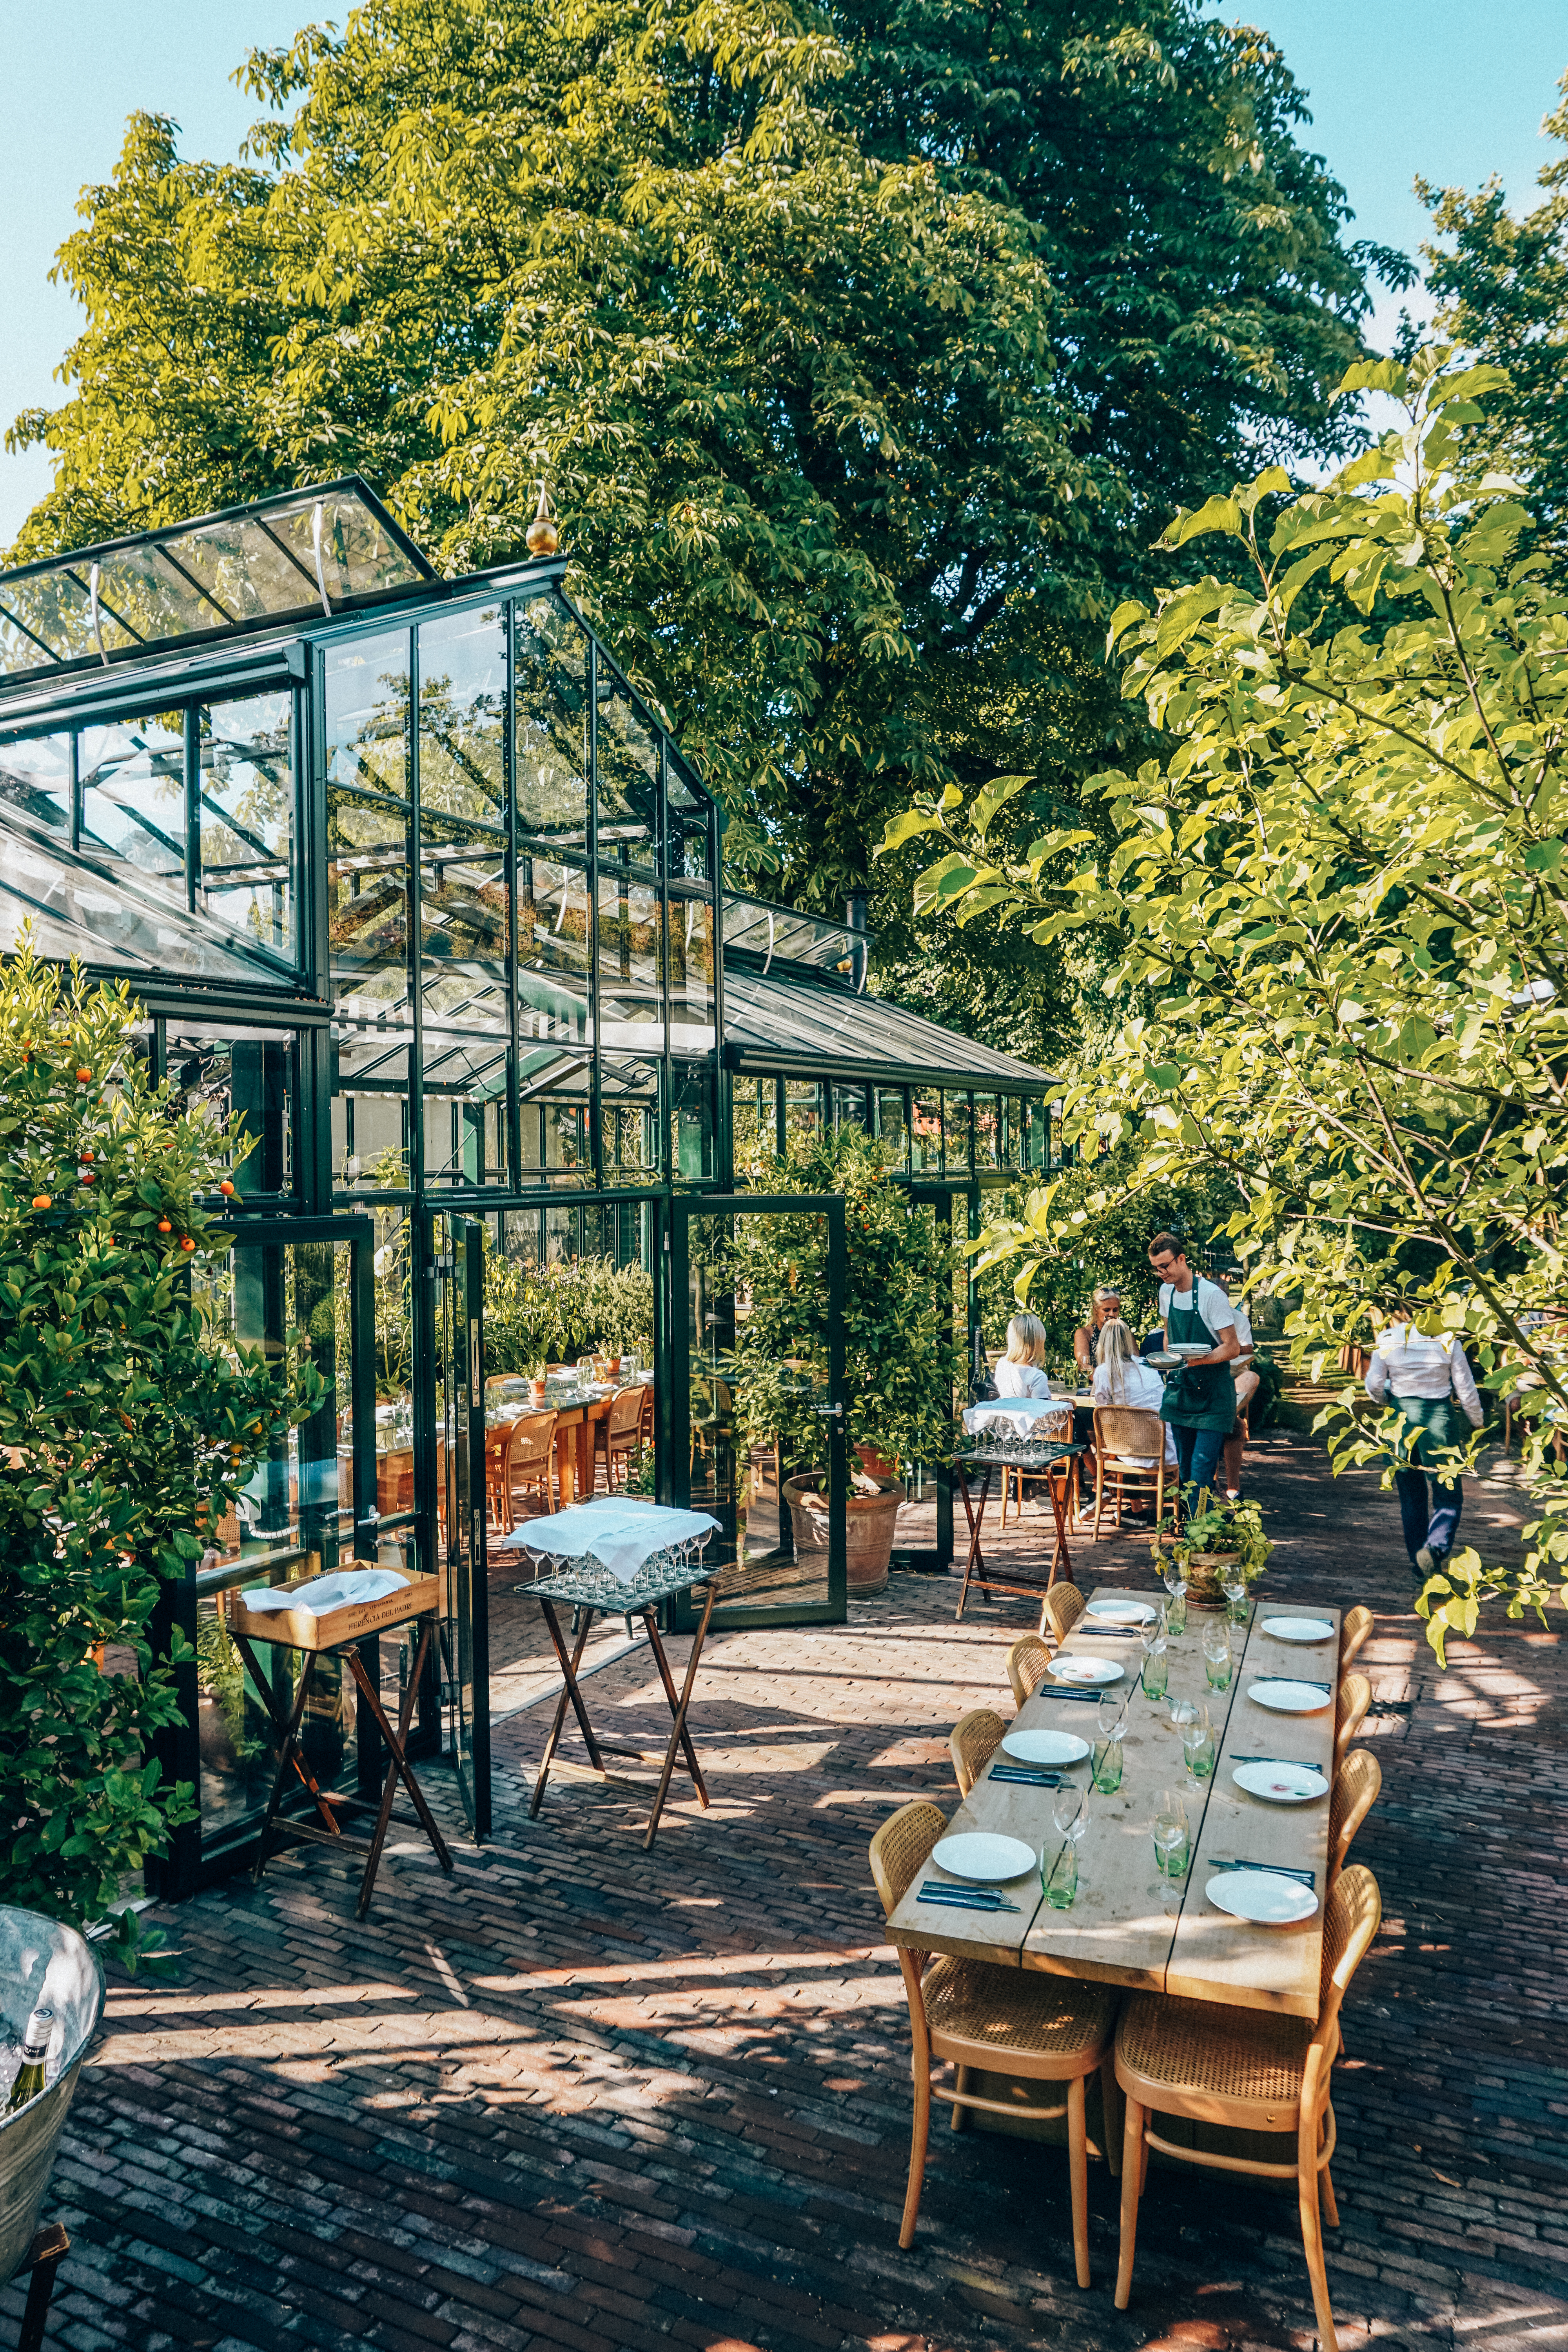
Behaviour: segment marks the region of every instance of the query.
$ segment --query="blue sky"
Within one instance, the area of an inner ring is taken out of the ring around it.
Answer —
[[[72,229],[80,186],[109,176],[131,110],[166,111],[181,124],[184,152],[232,157],[257,110],[228,79],[248,47],[287,42],[300,23],[330,11],[302,0],[0,0],[0,215],[7,227],[0,250],[0,422],[60,396],[52,374],[75,331],[77,314],[66,291],[47,283],[55,249]],[[1258,0],[1217,12],[1260,25],[1275,37],[1309,96],[1314,121],[1303,135],[1347,187],[1358,217],[1352,233],[1414,252],[1425,234],[1425,215],[1410,186],[1415,174],[1473,188],[1496,173],[1516,205],[1529,200],[1536,173],[1552,151],[1537,134],[1568,61],[1567,0]],[[0,455],[0,547],[8,543],[49,478],[46,457]]]

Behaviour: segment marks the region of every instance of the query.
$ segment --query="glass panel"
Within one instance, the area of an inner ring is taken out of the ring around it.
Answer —
[[[907,1163],[909,1138],[906,1129],[905,1097],[902,1089],[881,1089],[876,1095],[879,1137],[897,1153],[900,1161]]]
[[[331,648],[326,660],[326,756],[329,784],[380,794],[405,804],[408,794],[409,641],[407,632],[400,630]]]
[[[306,494],[296,506],[267,509],[267,525],[308,574],[314,588],[316,574],[312,514],[318,503],[322,507],[321,560],[328,596],[334,601],[417,583],[428,575],[415,566],[373,511],[350,492],[334,491],[318,498]]]
[[[832,1118],[835,1128],[846,1125],[866,1128],[868,1124],[868,1094],[864,1087],[838,1085],[832,1087]]]
[[[239,944],[218,938],[205,919],[170,902],[160,903],[153,885],[142,891],[132,881],[106,881],[90,869],[71,864],[67,854],[36,848],[16,831],[9,835],[0,870],[0,946],[14,951],[25,920],[33,922],[35,944],[41,953],[68,961],[71,956],[127,971],[250,983],[277,983],[277,970],[246,959]]]
[[[942,1099],[939,1095],[916,1092],[912,1099],[911,1166],[913,1173],[940,1174],[942,1165]]]
[[[710,872],[709,835],[710,812],[708,803],[679,774],[672,756],[667,765],[667,841],[668,872],[672,877],[706,878]]]
[[[670,1003],[670,1052],[689,1056],[714,1052],[716,1045],[712,907],[707,899],[672,898],[668,905],[668,978]]]
[[[45,665],[50,656],[62,662],[96,654],[99,648],[92,631],[89,595],[86,574],[79,579],[62,569],[0,581],[0,604],[21,628],[10,634],[15,656],[7,667],[24,670]],[[104,646],[110,651],[133,640],[109,614],[100,614]]]
[[[761,1172],[777,1154],[776,1084],[775,1079],[735,1076],[731,1081],[731,1111],[732,1141],[737,1177],[758,1181]]]
[[[551,1264],[563,1264],[580,1254],[579,1213],[575,1206],[551,1206],[544,1212],[544,1261]]]
[[[864,936],[840,924],[833,924],[793,910],[724,893],[723,905],[725,944],[766,956],[771,943],[773,960],[838,971],[847,976],[858,972],[858,953]]]
[[[601,1087],[605,1181],[607,1186],[639,1185],[659,1181],[661,1171],[658,1110],[659,1066],[607,1049],[602,1061]]]
[[[475,982],[467,968],[426,967],[423,992],[425,1021],[423,1047],[426,1180],[468,1184],[504,1183],[507,1173],[507,1095],[509,1011],[506,987]]]
[[[658,897],[652,883],[637,879],[624,860],[618,864],[601,857],[598,889],[598,938],[600,1014],[605,1048],[660,1055],[664,1049],[664,1014],[658,961]]]
[[[141,639],[152,641],[220,627],[234,617],[189,580],[154,544],[142,544],[106,554],[100,563],[100,606],[113,611]]]
[[[200,713],[200,801],[201,881],[197,900],[215,919],[246,934],[268,950],[292,961],[296,952],[292,885],[292,859],[295,790],[292,759],[292,696],[281,691],[218,704]]]
[[[0,745],[0,798],[8,822],[17,814],[30,819],[50,835],[68,841],[71,818],[70,735],[63,732]]]
[[[519,859],[518,908],[520,1001],[525,1014],[531,1007],[548,1021],[552,1016],[567,1023],[566,1034],[580,1041],[586,1034],[590,971],[588,880],[583,868],[537,857]],[[531,1032],[524,1018],[521,1034],[553,1034],[549,1025]]]
[[[422,824],[436,814],[469,822],[477,838],[481,828],[504,847],[506,834],[505,739],[506,708],[506,647],[503,614],[499,607],[447,616],[421,625],[418,635],[420,687],[420,797]]]
[[[228,1162],[239,1198],[286,1193],[293,1189],[291,1097],[293,1090],[294,1032],[282,1029],[236,1029],[226,1021],[221,1037],[196,1027],[168,1024],[164,1064],[175,1108],[182,1112],[205,1103],[219,1124],[237,1113],[254,1147]]]
[[[310,559],[300,567],[258,522],[233,517],[172,538],[166,544],[171,556],[195,579],[205,592],[237,622],[303,609],[320,603]]]
[[[972,1119],[968,1093],[948,1092],[943,1097],[944,1154],[943,1164],[946,1173],[962,1175],[969,1172]]]
[[[697,1182],[712,1179],[713,1171],[713,1147],[715,1066],[711,1061],[698,1065],[676,1063],[673,1071],[673,1143],[676,1181]]]
[[[1002,1099],[1003,1128],[1002,1160],[1004,1167],[1016,1171],[1024,1165],[1026,1107],[1024,1098],[1007,1096]]]
[[[408,637],[401,631],[335,648],[326,657],[326,717],[329,926],[337,1068],[333,1121],[333,1161],[349,1187],[395,1189],[407,1182],[412,1141],[408,1094],[413,1025],[407,973],[412,922],[411,808],[407,796]]]
[[[184,713],[175,711],[129,719],[126,722],[81,730],[78,750],[82,797],[81,846],[121,860],[157,883],[183,907],[184,900],[185,790],[184,783]]]
[[[994,1095],[977,1094],[973,1097],[973,1108],[974,1162],[977,1170],[993,1170],[1001,1166],[998,1103]]]
[[[823,1091],[817,1081],[786,1081],[785,1100],[786,1142],[808,1141],[819,1134],[823,1123]]]
[[[587,842],[586,677],[588,645],[584,632],[555,596],[543,594],[516,606],[515,768],[519,831],[550,845],[585,852]]]
[[[658,826],[658,746],[654,735],[637,715],[626,689],[601,670],[597,741],[597,845],[601,862],[623,849],[637,865],[653,870]]]

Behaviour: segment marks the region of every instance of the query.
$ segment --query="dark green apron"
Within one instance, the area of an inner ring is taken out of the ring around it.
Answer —
[[[1389,1399],[1404,1418],[1405,1426],[1396,1441],[1396,1460],[1420,1466],[1427,1456],[1446,1447],[1462,1447],[1472,1434],[1469,1420],[1452,1394],[1444,1398],[1405,1397]]]
[[[1236,1392],[1231,1363],[1229,1360],[1215,1365],[1187,1366],[1168,1377],[1160,1414],[1163,1422],[1182,1428],[1231,1433],[1237,1417]],[[1173,1302],[1166,1318],[1167,1340],[1214,1347],[1219,1343],[1199,1316],[1195,1286],[1192,1308],[1178,1310]]]

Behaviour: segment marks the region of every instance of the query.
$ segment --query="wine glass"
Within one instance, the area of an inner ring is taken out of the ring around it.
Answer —
[[[1180,1731],[1184,1760],[1189,1778],[1194,1786],[1200,1786],[1212,1771],[1214,1759],[1214,1738],[1206,1704],[1189,1702],[1184,1711]]]
[[[1163,1581],[1171,1599],[1163,1607],[1168,1632],[1173,1635],[1181,1635],[1186,1630],[1186,1605],[1188,1583],[1184,1567],[1173,1560],[1168,1560],[1163,1570]]]
[[[1158,1868],[1166,1878],[1176,1878],[1184,1874],[1189,1862],[1189,1832],[1184,1799],[1182,1791],[1178,1789],[1161,1792],[1152,1824],[1153,1840]]]
[[[1202,1647],[1207,1682],[1212,1688],[1224,1689],[1229,1686],[1232,1672],[1232,1660],[1228,1625],[1222,1620],[1205,1624],[1202,1639]]]
[[[1229,1563],[1221,1570],[1221,1589],[1226,1602],[1226,1615],[1231,1622],[1240,1623],[1245,1617],[1247,1591],[1246,1578],[1238,1564]]]
[[[1101,1693],[1097,1708],[1097,1736],[1091,1750],[1091,1777],[1093,1785],[1103,1792],[1111,1792],[1121,1786],[1123,1765],[1121,1744],[1126,1732],[1126,1701],[1110,1689]]]

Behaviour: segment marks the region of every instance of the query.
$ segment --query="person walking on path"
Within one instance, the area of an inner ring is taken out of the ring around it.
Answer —
[[[1167,1382],[1160,1412],[1174,1433],[1184,1499],[1190,1508],[1204,1490],[1214,1491],[1222,1450],[1236,1421],[1236,1391],[1230,1365],[1240,1352],[1233,1310],[1222,1288],[1195,1276],[1187,1262],[1184,1243],[1167,1231],[1152,1239],[1147,1254],[1159,1283],[1159,1311],[1168,1345],[1199,1349]]]
[[[1376,1343],[1364,1379],[1365,1394],[1381,1406],[1391,1395],[1405,1422],[1394,1475],[1406,1548],[1414,1569],[1424,1577],[1442,1570],[1451,1550],[1462,1510],[1462,1481],[1426,1468],[1424,1457],[1465,1442],[1460,1412],[1474,1429],[1481,1428],[1485,1417],[1470,1368],[1462,1348],[1453,1337],[1432,1338],[1415,1329],[1408,1307],[1398,1307]]]

